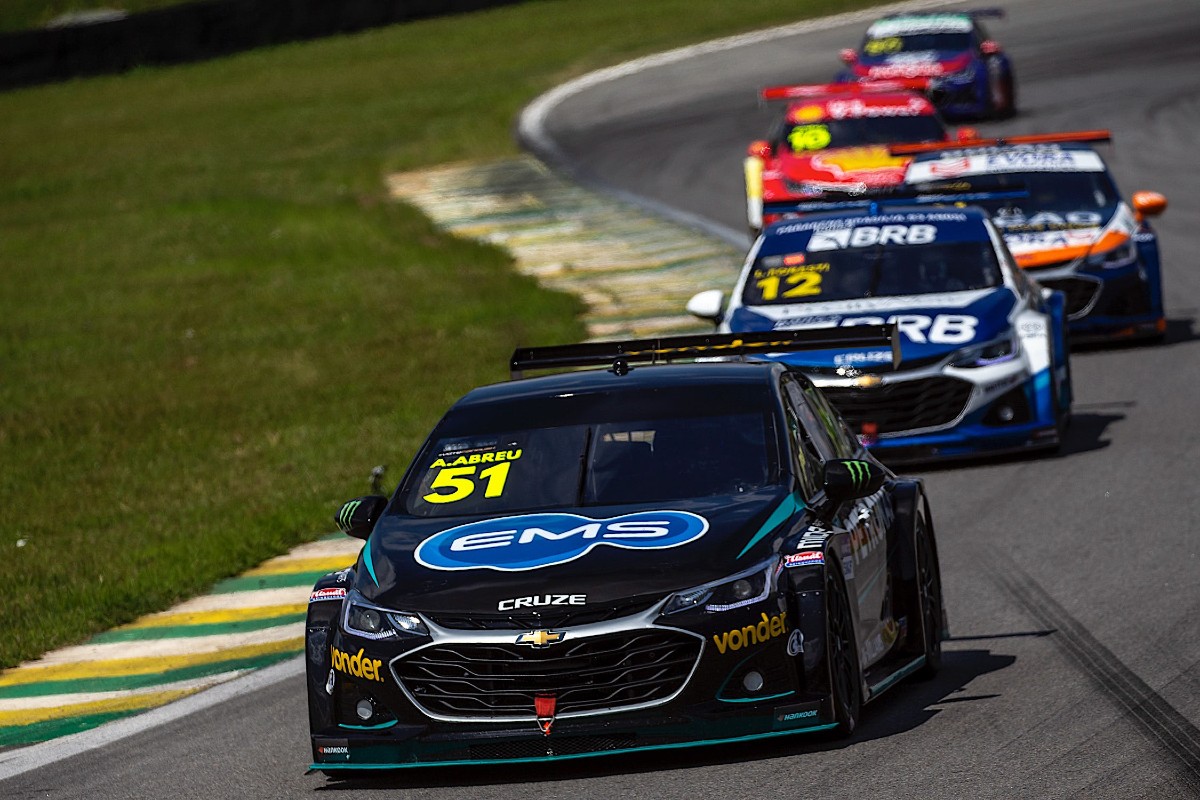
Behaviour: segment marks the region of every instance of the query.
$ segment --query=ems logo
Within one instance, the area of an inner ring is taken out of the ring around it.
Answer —
[[[526,571],[573,561],[602,546],[631,550],[666,549],[688,544],[704,535],[710,526],[705,518],[689,512],[663,510],[640,512],[609,518],[595,519],[575,514],[545,513],[496,518],[457,526],[434,534],[420,543],[414,553],[415,561],[428,568],[438,570],[490,569],[500,571]]]
[[[539,630],[535,630],[519,635],[516,640],[516,644],[526,645],[541,649],[562,642],[566,637],[566,632],[561,631]]]

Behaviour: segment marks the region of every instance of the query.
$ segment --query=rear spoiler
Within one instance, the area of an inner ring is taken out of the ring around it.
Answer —
[[[858,82],[842,82],[822,84],[809,84],[774,86],[763,88],[760,92],[760,99],[764,101],[812,98],[833,95],[853,95],[902,91],[927,92],[931,81],[927,78],[902,79],[873,80]]]
[[[775,353],[874,347],[891,347],[893,366],[900,363],[900,339],[895,326],[863,326],[774,331],[753,333],[693,335],[647,339],[517,348],[510,359],[510,371],[513,379],[522,378],[524,370],[537,369],[551,370],[578,367],[607,367],[620,376],[626,374],[632,363],[668,363],[673,360],[702,358],[762,356]]]
[[[899,205],[930,205],[969,204],[986,200],[1021,199],[1029,196],[1025,186],[1011,183],[1003,184],[994,178],[958,178],[903,187],[881,192],[827,192],[820,197],[799,201],[780,201],[764,203],[763,214],[797,214],[856,209],[867,209],[869,213],[875,213],[870,209]]]
[[[931,152],[1011,145],[1033,144],[1110,142],[1112,138],[1110,131],[1105,129],[985,138],[977,138],[954,142],[935,142],[891,145],[888,150],[893,156],[910,155]]]

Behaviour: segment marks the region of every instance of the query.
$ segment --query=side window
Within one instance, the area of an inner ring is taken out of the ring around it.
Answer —
[[[835,453],[835,458],[855,458],[860,447],[857,438],[852,434],[841,417],[836,412],[825,396],[814,386],[808,385],[804,391],[810,405],[819,418]]]
[[[829,437],[828,430],[808,401],[801,386],[793,378],[785,384],[790,403],[801,422],[807,437],[818,452],[822,461],[840,457]]]
[[[785,410],[788,428],[788,436],[794,461],[795,471],[799,480],[804,498],[808,500],[815,496],[821,488],[821,457],[813,448],[805,429],[797,413],[792,393],[788,390],[795,382],[790,380],[784,383]]]

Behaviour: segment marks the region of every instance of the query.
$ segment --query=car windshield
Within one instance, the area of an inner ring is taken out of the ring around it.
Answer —
[[[1038,212],[1068,213],[1074,211],[1097,211],[1115,206],[1120,200],[1116,188],[1107,173],[1099,171],[1085,172],[1044,172],[1000,173],[986,176],[989,183],[994,179],[997,191],[1009,188],[1026,191],[1029,197],[1001,200],[983,200],[972,204],[981,206],[994,215],[1029,217]]]
[[[914,116],[887,116],[824,120],[819,122],[798,124],[785,124],[776,139],[785,150],[800,155],[810,155],[825,149],[857,146],[944,141],[946,137],[945,128],[936,116],[927,114]]]
[[[742,303],[748,306],[777,305],[848,300],[875,297],[929,294],[991,288],[1002,285],[1002,277],[992,245],[988,240],[900,246],[877,245],[860,248],[762,255],[754,263],[743,288]]]
[[[773,482],[777,471],[773,428],[765,385],[692,387],[684,391],[665,389],[637,394],[610,392],[494,403],[449,414],[417,459],[406,486],[405,509],[417,516],[449,516],[520,512],[554,508],[646,503],[747,492]]]
[[[889,36],[865,39],[862,49],[863,55],[870,57],[880,57],[902,52],[947,51],[965,51],[971,47],[970,34],[966,32],[930,32],[928,33],[917,33],[900,36]]]

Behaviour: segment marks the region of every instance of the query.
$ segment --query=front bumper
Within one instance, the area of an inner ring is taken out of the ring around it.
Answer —
[[[782,591],[746,608],[714,614],[687,610],[665,626],[655,606],[645,612],[603,622],[555,629],[565,635],[554,644],[525,648],[514,641],[527,635],[518,629],[446,629],[423,614],[431,635],[418,641],[365,642],[338,630],[309,630],[309,697],[313,769],[330,772],[473,763],[487,764],[570,759],[648,750],[702,746],[826,730],[836,726],[828,694],[823,643],[824,619],[817,594],[810,608],[790,607]],[[382,664],[347,674],[344,654],[355,654],[357,665]],[[534,697],[554,695],[554,709],[548,718]],[[365,700],[376,711],[366,719],[356,718],[355,708]],[[793,635],[803,642],[802,655],[788,654]],[[656,639],[683,647],[644,642]]]
[[[1166,329],[1160,288],[1154,278],[1139,262],[1121,268],[1100,270],[1081,270],[1074,267],[1038,270],[1030,270],[1030,274],[1044,287],[1063,291],[1066,296],[1066,309],[1068,328],[1072,339],[1077,342],[1160,336]]]
[[[971,369],[944,368],[916,371],[911,375],[884,375],[877,386],[855,387],[855,379],[836,379],[820,375],[811,376],[865,444],[879,458],[890,464],[989,455],[1052,447],[1060,443],[1056,410],[1061,398],[1055,398],[1048,369],[1031,375],[1022,360]]]

